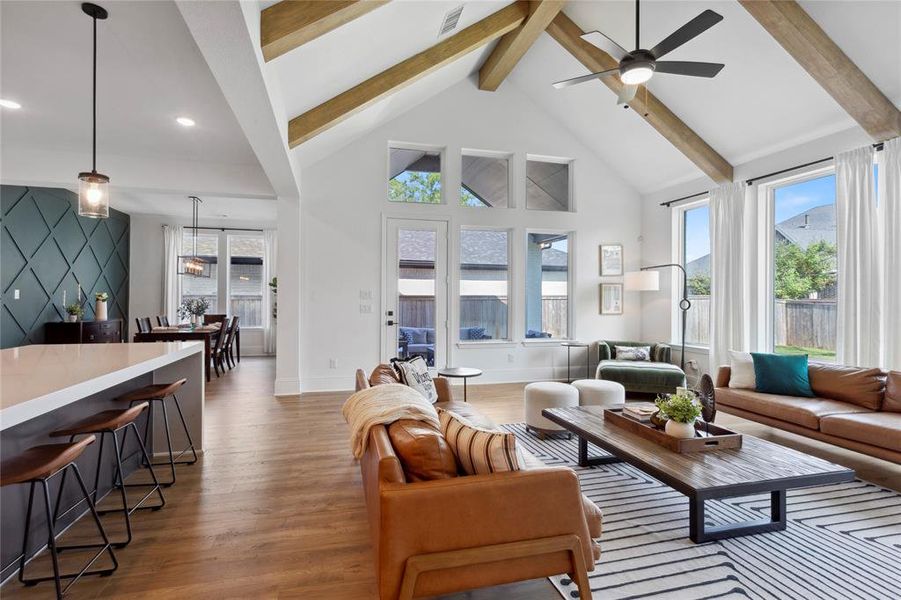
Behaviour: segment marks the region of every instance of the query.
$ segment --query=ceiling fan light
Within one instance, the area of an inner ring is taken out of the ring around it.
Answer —
[[[621,80],[624,84],[631,85],[638,85],[646,82],[651,79],[655,69],[648,65],[639,65],[631,68],[623,68],[620,75]]]

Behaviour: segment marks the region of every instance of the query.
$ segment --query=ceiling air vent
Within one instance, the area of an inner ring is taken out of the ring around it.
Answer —
[[[457,27],[464,5],[461,5],[447,12],[444,17],[438,36],[438,38],[452,31]]]

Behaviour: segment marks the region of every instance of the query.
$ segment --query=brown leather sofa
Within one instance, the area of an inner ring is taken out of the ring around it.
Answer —
[[[901,464],[901,372],[893,371],[886,373],[878,369],[869,369],[814,363],[810,363],[808,373],[815,398],[784,396],[728,387],[731,371],[729,366],[720,367],[717,376],[715,394],[717,408],[725,412],[787,431],[823,441],[889,461]]]
[[[586,571],[592,570],[601,550],[591,539],[601,535],[601,510],[582,496],[576,472],[566,467],[546,467],[526,452],[527,470],[486,475],[463,475],[442,479],[415,481],[408,479],[387,427],[380,425],[371,429],[367,449],[360,463],[376,564],[379,596],[382,600],[438,595],[564,573],[568,573],[579,587],[581,599],[591,598]],[[459,414],[479,426],[495,426],[468,403],[455,402],[447,379],[435,379],[439,399],[436,405]],[[392,380],[389,372],[376,370],[368,380],[361,369],[356,374],[356,390]]]

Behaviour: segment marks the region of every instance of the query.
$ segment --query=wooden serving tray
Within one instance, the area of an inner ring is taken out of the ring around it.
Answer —
[[[697,423],[695,425],[698,437],[687,439],[675,438],[647,423],[643,423],[622,415],[622,409],[604,409],[604,416],[605,422],[618,426],[678,453],[702,452],[715,450],[740,448],[742,444],[742,435],[711,423],[707,424]]]

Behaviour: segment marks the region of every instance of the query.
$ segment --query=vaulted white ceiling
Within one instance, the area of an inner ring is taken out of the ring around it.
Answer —
[[[733,165],[854,126],[854,121],[736,1],[660,1],[642,2],[641,45],[648,48],[708,7],[725,16],[723,21],[667,57],[673,60],[693,60],[726,63],[725,69],[713,80],[659,74],[650,82],[650,90]],[[614,93],[598,82],[561,90],[550,87],[554,81],[588,72],[550,37],[543,33],[503,85],[516,87],[568,129],[641,192],[646,193],[701,176],[701,171],[634,112],[616,106]],[[394,1],[269,63],[278,75],[288,117],[296,116],[435,43],[443,15],[459,2]],[[840,0],[828,2],[801,2],[811,15],[892,101],[901,104],[901,2],[859,2]],[[490,46],[417,82],[293,150],[303,164],[311,163],[476,72]],[[570,2],[563,10],[584,30],[599,29],[630,50],[634,45],[634,4],[630,2]],[[507,2],[466,2],[458,31],[504,6]]]

